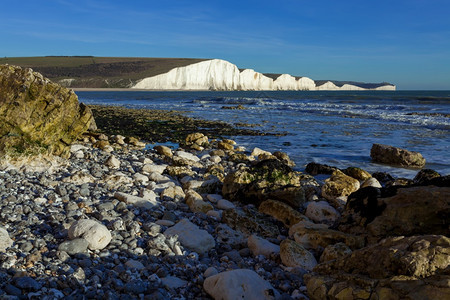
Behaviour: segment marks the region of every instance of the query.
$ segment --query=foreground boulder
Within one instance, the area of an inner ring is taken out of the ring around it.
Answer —
[[[376,162],[406,167],[411,167],[422,168],[425,164],[426,160],[419,152],[415,152],[391,146],[380,144],[373,144],[371,150],[370,155],[373,161]]]
[[[450,299],[450,275],[449,271],[450,261],[450,238],[439,235],[426,235],[424,236],[402,237],[390,237],[378,243],[362,249],[354,251],[350,254],[318,265],[314,269],[315,273],[304,275],[307,285],[308,295],[312,299]]]
[[[301,175],[297,172],[293,171],[289,166],[275,159],[264,160],[250,167],[244,167],[235,172],[228,174],[225,178],[222,190],[223,196],[227,199],[233,201],[240,201],[246,203],[251,203],[259,205],[262,201],[270,199],[280,201],[286,203],[295,208],[299,208],[305,201],[305,194],[301,184]]]
[[[48,80],[40,74],[29,69],[6,65],[0,65],[0,154],[32,154],[41,153],[61,155],[68,154],[70,144],[78,137],[88,129],[93,119],[91,111],[86,105],[80,104],[74,92]]]

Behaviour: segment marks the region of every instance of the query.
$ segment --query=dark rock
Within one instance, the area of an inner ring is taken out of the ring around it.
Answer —
[[[30,277],[26,276],[22,277],[18,277],[14,279],[13,284],[18,288],[25,290],[37,291],[41,289],[41,284],[34,279]]]
[[[89,244],[90,243],[86,240],[82,238],[77,238],[79,239],[69,240],[71,241],[66,241],[60,244],[58,248],[59,251],[63,251],[69,254],[70,255],[74,255],[78,253],[82,253],[86,251]]]
[[[391,165],[396,165],[406,167],[413,167],[420,168],[425,165],[425,160],[421,154],[417,152],[410,151],[396,147],[380,144],[373,144],[370,155],[373,161],[376,162],[383,163]]]
[[[421,184],[434,178],[440,177],[441,175],[437,172],[431,169],[421,169],[416,175],[413,180],[415,182],[413,183]]]
[[[332,166],[328,166],[328,165],[311,162],[312,163],[308,163],[305,169],[306,172],[314,176],[320,174],[324,174],[331,175],[334,171],[338,169],[338,168]]]
[[[46,78],[30,69],[6,65],[0,65],[0,154],[10,153],[17,154],[28,153],[26,154],[48,153],[60,155],[69,155],[69,145],[88,128],[93,119],[90,109],[83,104],[79,104],[78,99],[74,92],[50,81]]]

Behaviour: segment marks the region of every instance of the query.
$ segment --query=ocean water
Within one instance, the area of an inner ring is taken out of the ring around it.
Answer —
[[[271,132],[280,133],[280,136],[240,136],[230,137],[251,151],[255,146],[270,151],[285,151],[296,162],[298,170],[303,170],[307,163],[316,162],[344,168],[351,166],[360,167],[370,172],[383,171],[399,177],[413,178],[418,171],[414,169],[397,168],[371,162],[370,150],[373,143],[381,143],[420,152],[427,160],[426,168],[434,169],[444,175],[450,174],[450,91],[316,91],[312,92],[294,91],[259,92],[242,91],[230,92],[177,92],[131,91],[122,92],[104,91],[94,92],[78,91],[77,94],[81,102],[88,104],[122,105],[127,107],[186,111],[188,116],[205,119],[225,121],[242,127]],[[223,106],[236,106],[243,105],[245,110],[223,109]]]

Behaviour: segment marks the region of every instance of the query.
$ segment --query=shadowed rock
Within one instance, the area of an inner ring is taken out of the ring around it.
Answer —
[[[413,167],[420,168],[424,166],[426,162],[422,155],[418,152],[409,151],[404,149],[387,145],[379,144],[373,144],[371,150],[370,155],[373,161],[387,164],[392,165],[396,165],[406,167]]]

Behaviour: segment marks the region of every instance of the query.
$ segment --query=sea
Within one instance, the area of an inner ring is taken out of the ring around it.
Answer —
[[[228,136],[249,151],[256,147],[269,151],[284,151],[295,161],[297,170],[302,171],[309,162],[315,162],[343,168],[354,166],[362,168],[370,172],[387,172],[394,176],[412,179],[418,173],[417,169],[400,168],[371,162],[370,149],[374,143],[380,143],[420,152],[427,160],[426,168],[434,169],[443,175],[450,175],[450,91],[273,91],[267,92],[251,91],[82,91],[76,91],[80,101],[86,104],[118,105],[134,108],[182,111],[190,117],[228,122],[242,128],[248,128],[277,134],[262,136]],[[223,107],[244,106],[240,110]]]

